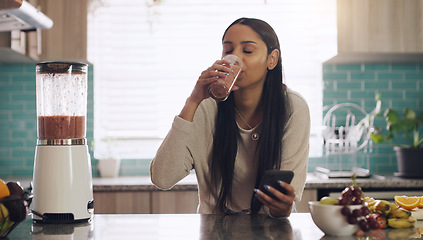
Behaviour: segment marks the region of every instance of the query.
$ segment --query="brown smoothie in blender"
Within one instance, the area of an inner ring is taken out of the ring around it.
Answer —
[[[84,138],[86,129],[85,124],[85,116],[66,116],[56,115],[52,116],[38,116],[38,139],[63,139],[80,138]]]

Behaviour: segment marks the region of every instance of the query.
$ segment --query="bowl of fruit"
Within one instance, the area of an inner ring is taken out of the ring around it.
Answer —
[[[363,200],[362,196],[363,194],[361,188],[353,181],[352,185],[347,187],[343,190],[340,198],[324,197],[319,201],[313,201],[309,202],[310,212],[315,225],[327,235],[336,236],[349,236],[354,234],[361,229],[364,233],[372,229],[379,229],[380,226],[377,220],[372,214],[368,206]]]
[[[31,202],[32,198],[32,194],[24,191],[19,182],[8,182],[7,184],[2,180],[0,178],[0,238],[6,237],[19,223],[26,219],[28,212],[28,208]]]

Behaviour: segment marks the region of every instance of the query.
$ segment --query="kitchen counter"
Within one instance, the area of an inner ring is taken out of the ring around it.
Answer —
[[[151,181],[149,176],[123,176],[115,178],[93,178],[93,187],[95,202],[95,213],[100,214],[144,214],[149,213],[154,214],[195,213],[198,206],[198,188],[195,174],[190,174],[174,186],[171,191],[162,191],[154,186]],[[392,176],[382,176],[373,174],[371,178],[361,178],[357,179],[358,184],[362,187],[365,195],[379,199],[385,199],[392,202],[395,195],[421,196],[423,192],[423,179],[403,179]],[[308,202],[317,200],[325,196],[339,197],[343,189],[352,183],[350,178],[335,178],[327,179],[321,176],[313,173],[308,173],[305,188],[302,196],[302,200],[296,204],[297,211],[302,213],[309,212]],[[23,187],[28,187],[31,179],[7,179],[7,181],[21,181]]]
[[[104,192],[135,191],[160,191],[152,183],[149,176],[121,176],[116,178],[93,178],[93,188],[94,192]],[[365,189],[423,189],[423,179],[406,179],[393,176],[385,176],[374,174],[368,178],[357,178],[358,185]],[[308,173],[306,181],[305,189],[343,189],[351,183],[351,178],[331,178],[329,179],[314,173]],[[189,174],[188,176],[176,184],[172,189],[175,191],[188,191],[197,190],[197,182],[195,174]],[[4,180],[9,181],[20,181],[23,186],[25,187],[29,186],[31,179],[27,178],[13,178]]]
[[[8,237],[9,240],[64,239],[76,239],[80,240],[91,239],[111,240],[120,239],[128,240],[133,239],[182,239],[186,240],[193,239],[211,240],[220,239],[301,239],[309,240],[318,239],[357,239],[357,236],[339,237],[326,236],[313,222],[310,213],[293,213],[288,219],[273,219],[263,215],[227,215],[171,214],[145,214],[109,215],[95,214],[91,223],[68,224],[34,224],[30,218],[18,225]],[[412,236],[417,236],[417,229],[423,227],[423,221],[416,222],[416,228],[405,229],[383,229],[376,232],[378,236],[386,236],[378,239],[407,239]],[[369,232],[368,236],[376,234]],[[407,237],[401,238],[401,234]]]
[[[93,183],[94,191],[154,191],[159,190],[152,184],[149,176],[127,176],[129,177],[107,178],[94,178]],[[385,176],[373,174],[370,178],[358,178],[357,181],[358,185],[365,189],[423,189],[423,179],[407,179],[391,176]],[[351,183],[351,178],[331,178],[329,179],[313,173],[308,173],[306,182],[305,189],[343,189]],[[190,174],[171,189],[176,191],[197,190],[197,182],[195,174]]]

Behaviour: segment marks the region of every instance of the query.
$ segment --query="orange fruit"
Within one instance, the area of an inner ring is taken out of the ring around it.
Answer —
[[[420,201],[418,207],[419,208],[423,208],[423,195],[421,198],[420,196]]]
[[[1,179],[0,180],[0,199],[4,198],[5,197],[10,195],[10,192],[5,182]]]
[[[408,210],[411,210],[419,206],[420,200],[422,198],[418,197],[414,197],[400,196],[395,196],[394,199],[395,199],[395,203],[401,207]]]

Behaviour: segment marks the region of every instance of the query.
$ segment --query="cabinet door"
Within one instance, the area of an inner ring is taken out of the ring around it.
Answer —
[[[145,214],[150,213],[150,192],[94,192],[94,212],[97,214]]]
[[[151,201],[152,212],[150,213],[156,214],[160,214],[183,213],[196,213],[198,204],[198,192],[196,191],[155,191],[151,192],[152,196]]]
[[[376,52],[379,53],[410,53],[423,51],[423,38],[421,37],[423,33],[423,1],[419,0],[337,0],[338,44],[338,52],[343,53],[357,52],[362,53]]]
[[[40,57],[42,59],[46,59],[67,60],[71,59],[80,60],[87,60],[87,24],[88,0],[74,0],[70,1],[64,0],[38,0],[41,10],[49,17],[53,20],[54,24],[52,28],[44,31],[42,31],[42,53]]]

